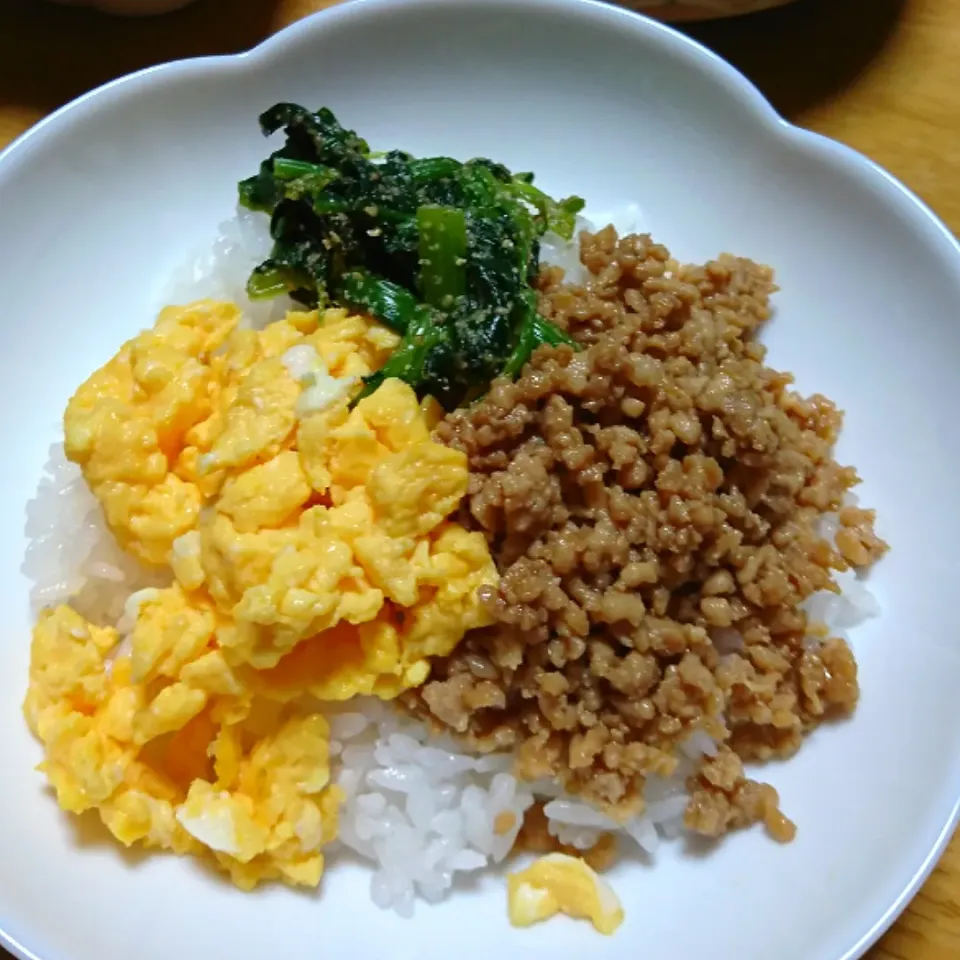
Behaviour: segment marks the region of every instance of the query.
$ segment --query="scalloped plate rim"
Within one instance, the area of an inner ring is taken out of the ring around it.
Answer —
[[[489,0],[490,5],[540,7],[546,10],[583,10],[588,14],[620,22],[624,29],[647,32],[682,55],[687,66],[708,74],[735,101],[768,136],[789,142],[794,148],[810,151],[824,164],[839,166],[879,187],[878,202],[896,205],[946,254],[954,256],[949,266],[960,284],[960,241],[922,199],[885,169],[856,150],[826,136],[801,128],[782,117],[754,83],[714,52],[660,20],[598,0]],[[404,6],[442,6],[451,0],[345,0],[309,15],[285,27],[248,50],[236,53],[186,58],[149,66],[98,86],[53,111],[0,150],[0,184],[19,163],[26,162],[32,153],[56,138],[67,122],[82,122],[85,116],[108,105],[114,97],[134,97],[144,85],[195,72],[204,75],[237,70],[255,70],[281,56],[285,49],[301,37],[323,31],[330,24],[368,15],[371,9]],[[888,930],[930,876],[949,843],[960,820],[960,783],[955,785],[956,797],[935,842],[898,895],[872,924],[837,960],[857,960]],[[0,945],[21,960],[50,960],[35,953],[4,931],[5,921],[0,917]]]

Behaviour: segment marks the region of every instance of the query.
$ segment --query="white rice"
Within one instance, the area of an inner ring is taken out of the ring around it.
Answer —
[[[155,312],[168,304],[185,304],[204,298],[234,302],[241,308],[246,322],[255,329],[284,317],[290,309],[305,309],[286,297],[263,301],[251,301],[246,292],[246,284],[252,270],[270,254],[272,241],[266,228],[266,216],[238,206],[235,216],[219,224],[216,240],[212,245],[206,244],[191,252],[162,287]]]
[[[566,282],[580,284],[585,283],[588,278],[589,274],[585,267],[580,262],[577,244],[566,241],[558,235],[550,231],[545,234],[541,240],[540,255],[542,262],[562,268]],[[575,238],[581,231],[592,229],[592,224],[583,218],[577,217],[575,229]]]
[[[541,241],[540,256],[543,262],[563,268],[566,282],[573,284],[584,284],[589,278],[589,273],[579,260],[579,247],[576,241],[582,231],[593,232],[608,225],[614,226],[620,236],[643,231],[646,229],[640,208],[635,204],[627,204],[621,208],[592,214],[590,219],[579,215],[576,219],[574,230],[574,242],[568,242],[551,231],[545,234]]]
[[[535,799],[530,786],[519,782],[510,774],[510,757],[465,755],[448,737],[428,737],[426,727],[376,700],[349,701],[341,711],[331,712],[331,752],[338,760],[335,780],[344,790],[347,798],[341,813],[339,847],[351,850],[374,866],[370,887],[372,900],[380,907],[394,907],[401,915],[410,916],[417,896],[433,903],[446,897],[457,873],[472,873],[501,863],[512,848],[525,813]],[[495,829],[500,818],[501,833]]]
[[[339,838],[328,859],[336,863],[338,853],[351,852],[372,864],[371,897],[378,906],[411,916],[416,898],[436,903],[450,892],[456,876],[495,868],[509,853],[528,807],[537,799],[544,800],[550,832],[562,842],[586,850],[605,832],[612,832],[648,855],[654,854],[662,840],[680,836],[687,799],[684,783],[702,756],[716,753],[716,744],[706,733],[695,732],[682,747],[679,767],[673,778],[649,778],[644,815],[621,825],[590,806],[562,794],[554,784],[519,782],[511,773],[510,756],[471,756],[446,737],[428,737],[425,726],[378,701],[365,699],[330,708],[334,777],[346,792]],[[143,593],[169,581],[169,575],[146,571],[118,548],[106,528],[99,507],[59,444],[51,448],[50,459],[34,499],[27,506],[26,533],[30,543],[22,570],[31,583],[30,598],[33,612],[68,599],[88,618],[129,628]],[[252,304],[245,295],[246,276],[270,249],[262,218],[241,210],[237,218],[222,224],[214,248],[184,267],[166,289],[164,303],[185,303],[202,296],[239,302],[251,324],[260,326],[284,314],[290,303]],[[838,576],[844,595],[822,594],[807,601],[811,616],[830,625],[833,631],[849,629],[880,611],[876,601],[854,574]],[[544,243],[543,257],[570,269],[574,279],[579,265],[574,246],[549,236]],[[713,638],[723,653],[733,653],[743,643],[735,631],[718,631]],[[832,539],[838,529],[836,516],[824,519],[823,533]],[[636,229],[636,211],[628,210],[618,225]]]
[[[29,542],[21,570],[31,583],[30,602],[34,616],[43,608],[69,599],[80,614],[97,623],[116,623],[123,613],[126,600],[132,591],[169,583],[169,574],[145,570],[137,561],[123,552],[107,529],[100,506],[83,481],[79,468],[65,459],[62,444],[51,445],[49,459],[35,496],[27,505],[25,533]]]

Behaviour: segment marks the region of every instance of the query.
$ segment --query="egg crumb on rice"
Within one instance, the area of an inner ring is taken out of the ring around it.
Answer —
[[[347,400],[357,380],[377,369],[398,338],[375,321],[338,310],[292,314],[258,331],[241,327],[241,310],[228,303],[204,301],[162,311],[154,327],[133,339],[80,387],[68,405],[64,421],[65,451],[80,468],[119,544],[143,564],[171,571],[172,583],[135,593],[118,625],[93,623],[65,604],[43,611],[34,630],[25,716],[46,750],[42,767],[62,808],[75,814],[94,809],[118,841],[206,857],[246,890],[267,879],[316,887],[323,871],[323,848],[336,839],[342,789],[331,781],[330,728],[318,701],[342,701],[362,694],[388,700],[425,680],[431,657],[449,654],[465,631],[489,622],[476,593],[497,577],[484,537],[447,520],[467,490],[466,457],[429,437],[442,412],[400,381],[390,380],[351,409]]]
[[[624,911],[613,889],[581,858],[562,853],[550,853],[539,858],[526,869],[508,875],[508,904],[511,923],[520,927],[528,926],[562,913],[575,918],[589,919],[598,932],[609,935],[615,932],[624,919]]]

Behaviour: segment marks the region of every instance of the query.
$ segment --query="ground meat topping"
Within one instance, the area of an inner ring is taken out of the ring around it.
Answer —
[[[759,820],[779,839],[790,839],[793,827],[779,812],[776,791],[745,778],[741,762],[791,755],[809,730],[828,716],[853,710],[858,697],[856,664],[847,643],[808,623],[800,604],[817,590],[835,590],[831,572],[870,565],[887,547],[873,532],[873,512],[843,505],[858,476],[831,456],[842,416],[824,396],[801,397],[790,389],[792,377],[767,367],[756,334],[770,314],[771,270],[728,255],[700,267],[682,267],[647,236],[618,237],[611,228],[582,238],[582,261],[592,277],[584,287],[563,285],[561,272],[547,268],[541,276],[540,312],[571,333],[584,349],[540,348],[517,382],[497,381],[483,400],[445,418],[436,437],[468,454],[471,475],[460,522],[485,533],[503,579],[481,597],[497,623],[467,636],[452,656],[435,664],[430,681],[406,703],[485,750],[514,749],[520,776],[559,778],[569,790],[619,816],[641,809],[644,778],[676,771],[679,744],[700,729],[721,744],[716,757],[704,757],[690,780],[686,826],[709,836]],[[820,517],[838,513],[834,542],[818,535]]]

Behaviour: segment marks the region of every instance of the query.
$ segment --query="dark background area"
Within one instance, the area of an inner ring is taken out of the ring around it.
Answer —
[[[0,33],[0,106],[12,104],[40,115],[113,78],[153,64],[186,57],[235,52],[250,48],[282,26],[311,9],[310,0],[204,0],[183,11],[156,19],[132,20],[109,17],[78,8],[60,8],[32,0],[5,0]],[[784,7],[751,15],[683,27],[686,32],[736,65],[751,78],[786,117],[799,120],[806,110],[845,89],[872,62],[894,30],[905,0],[800,0]]]

